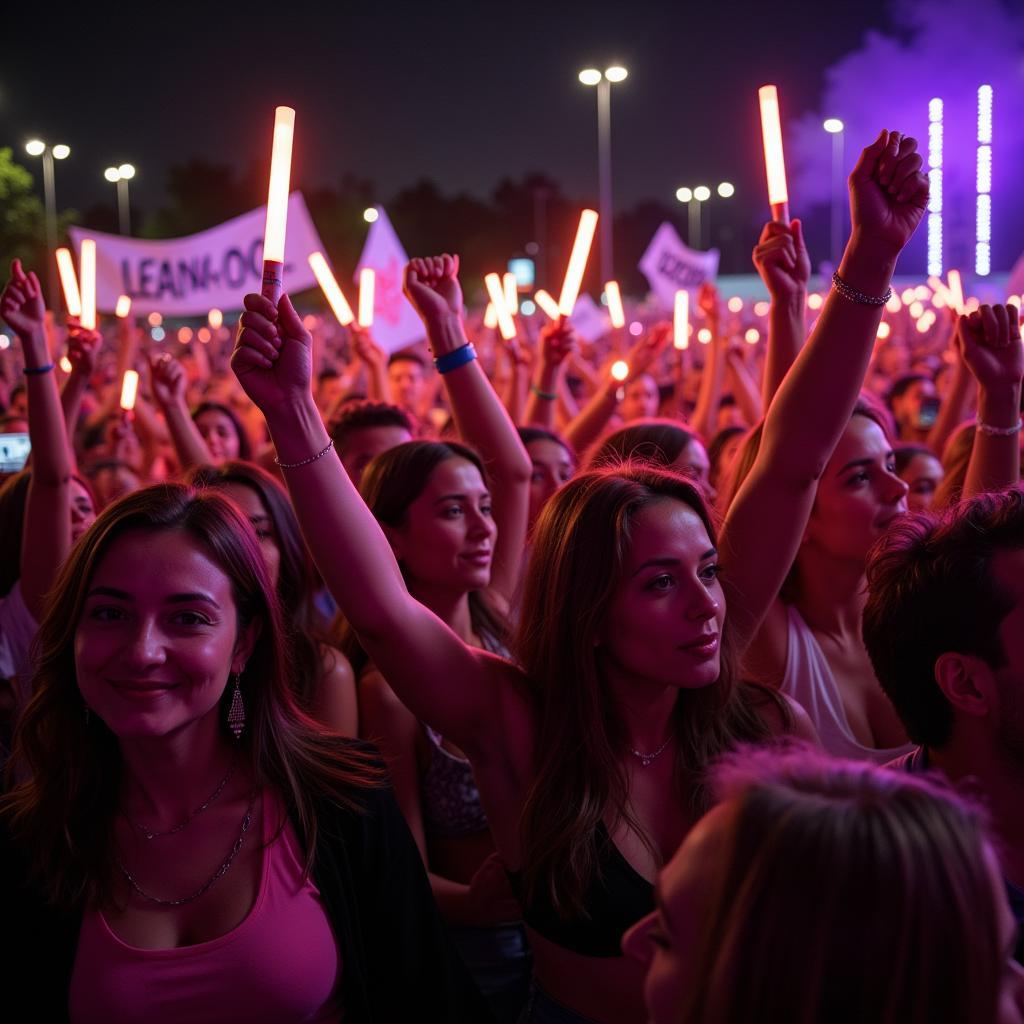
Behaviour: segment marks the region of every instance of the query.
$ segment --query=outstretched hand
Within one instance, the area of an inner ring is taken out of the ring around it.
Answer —
[[[158,354],[150,353],[149,358],[153,395],[164,410],[185,403],[187,380],[183,365],[168,352]]]
[[[68,328],[67,357],[72,366],[72,372],[80,377],[88,378],[94,373],[97,358],[102,341],[102,336],[98,330],[90,330],[82,327],[77,318],[68,316],[66,323]]]
[[[40,284],[35,272],[25,273],[19,260],[15,259],[11,266],[11,277],[0,296],[0,315],[17,335],[22,344],[36,336],[42,336],[46,311]]]
[[[900,133],[883,130],[876,141],[863,151],[849,179],[853,235],[878,245],[888,254],[896,256],[908,242],[924,215],[928,200],[928,179],[921,171],[922,159],[917,150],[917,141]]]
[[[752,255],[754,265],[773,299],[789,299],[802,294],[807,290],[811,269],[809,256],[802,233],[802,222],[795,218],[789,226],[773,221],[766,224]]]
[[[1018,309],[1012,305],[982,305],[979,310],[959,318],[957,326],[957,343],[964,362],[981,387],[989,390],[1003,386],[1019,386],[1024,375],[1024,349],[1022,345]]]
[[[231,367],[247,396],[265,413],[270,409],[299,403],[311,396],[312,340],[287,295],[282,295],[277,307],[263,296],[254,293],[246,295],[244,301],[245,311],[240,318],[235,347],[231,356]]]
[[[461,316],[463,309],[463,297],[458,279],[459,257],[447,254],[438,256],[412,259],[406,267],[404,278],[404,293],[428,328],[452,315]]]
[[[668,323],[658,323],[631,348],[626,357],[626,361],[630,370],[630,379],[634,379],[642,374],[647,372],[651,366],[663,353],[668,346],[673,336],[673,326]]]
[[[551,366],[560,366],[570,354],[578,348],[578,335],[569,322],[568,318],[563,317],[556,321],[547,323],[540,331],[539,340],[540,355],[542,363]]]

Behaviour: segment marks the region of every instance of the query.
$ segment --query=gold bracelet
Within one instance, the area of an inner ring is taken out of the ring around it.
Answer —
[[[304,466],[316,461],[331,451],[334,446],[333,438],[321,451],[309,458],[298,462],[289,464],[283,463],[275,456],[274,463],[283,469],[292,469]]]

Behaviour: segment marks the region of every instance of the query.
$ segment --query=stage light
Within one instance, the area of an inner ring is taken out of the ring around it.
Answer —
[[[929,192],[927,230],[927,274],[938,276],[943,273],[943,122],[944,106],[941,98],[933,98],[929,103],[928,110],[929,120],[928,165]]]
[[[991,194],[992,168],[992,114],[993,92],[991,85],[983,85],[978,88],[977,157],[976,188],[977,192],[976,210],[975,274],[986,277],[991,271],[991,235],[992,217]]]

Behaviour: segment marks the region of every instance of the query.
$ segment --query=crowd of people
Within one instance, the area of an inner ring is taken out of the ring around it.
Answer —
[[[466,311],[454,255],[412,259],[404,292],[424,323],[425,344],[387,355],[364,327],[342,330],[291,303],[248,294],[237,326],[159,344],[126,317],[105,335],[47,312],[37,276],[14,261],[0,311],[18,346],[2,354],[2,430],[30,435],[31,461],[0,487],[0,665],[5,781],[0,799],[0,907],[13,943],[0,963],[6,1006],[31,1008],[32,1019],[109,1022],[489,1021],[543,1023],[1024,1022],[1024,608],[1024,491],[1020,488],[1023,351],[1015,303],[920,315],[889,286],[899,256],[925,213],[929,188],[914,138],[883,130],[850,173],[852,233],[828,294],[809,304],[810,262],[799,222],[766,224],[752,257],[770,295],[763,337],[709,284],[698,292],[693,345],[675,349],[670,325],[653,321],[585,343],[568,321],[520,317],[511,342]],[[131,368],[142,374],[134,407],[120,409],[121,378]]]

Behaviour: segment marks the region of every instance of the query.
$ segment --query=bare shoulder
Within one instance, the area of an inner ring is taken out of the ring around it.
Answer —
[[[319,644],[321,667],[321,674],[325,677],[330,676],[336,679],[348,681],[355,685],[354,671],[351,664],[345,655],[337,648],[325,643]]]
[[[757,712],[774,737],[786,737],[799,739],[820,747],[820,739],[810,718],[803,706],[785,694],[774,692],[765,684],[754,683],[746,685],[746,692],[749,703]]]

